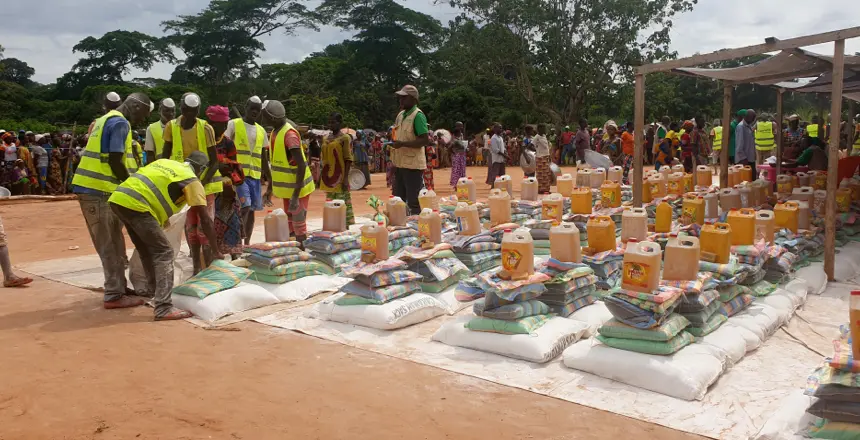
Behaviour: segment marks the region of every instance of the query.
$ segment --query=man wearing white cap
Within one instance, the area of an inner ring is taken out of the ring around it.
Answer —
[[[214,129],[205,121],[198,118],[201,104],[201,98],[196,93],[185,93],[182,97],[180,103],[180,116],[170,122],[163,132],[164,145],[161,157],[183,163],[193,152],[198,151],[205,153],[209,159],[208,167],[200,179],[204,186],[206,195],[208,218],[214,218],[214,207],[216,195],[223,191],[223,182],[219,180],[213,181],[213,177],[218,168],[218,162]],[[187,213],[185,231],[194,267],[194,275],[211,263],[213,259],[213,248],[218,244],[210,243],[203,229],[200,217],[196,211]],[[201,250],[203,259],[203,264],[201,264]]]
[[[395,93],[399,98],[401,110],[395,119],[394,130],[396,139],[392,145],[391,159],[394,166],[394,185],[392,189],[393,194],[407,202],[411,215],[417,215],[420,211],[420,206],[418,200],[418,194],[424,185],[423,175],[426,168],[425,146],[430,145],[429,130],[426,115],[417,107],[419,95],[417,88],[412,85],[407,85]]]
[[[113,213],[108,204],[108,198],[130,174],[125,161],[132,145],[131,126],[144,123],[152,109],[152,104],[146,94],[133,92],[119,107],[96,120],[72,182],[72,191],[76,193],[94,246],[101,260],[105,279],[104,290],[104,305],[105,309],[133,307],[143,304],[143,300],[129,297],[125,273],[126,251],[121,222]]]
[[[112,91],[107,93],[103,102],[103,106],[106,113],[107,112],[117,109],[120,105],[122,103],[120,95],[117,93]]]
[[[164,99],[160,102],[159,109],[160,120],[149,125],[146,130],[144,150],[146,151],[146,163],[152,162],[162,157],[164,143],[163,136],[164,128],[175,116],[175,101],[169,97]]]
[[[241,201],[241,216],[243,221],[244,243],[249,246],[255,222],[255,211],[262,211],[263,207],[261,186],[260,182],[263,176],[270,182],[268,149],[269,141],[264,128],[257,123],[262,111],[262,100],[257,96],[253,96],[246,101],[243,117],[234,119],[229,121],[224,135],[234,141],[237,152],[238,161],[241,165],[245,176],[244,183],[235,188]]]

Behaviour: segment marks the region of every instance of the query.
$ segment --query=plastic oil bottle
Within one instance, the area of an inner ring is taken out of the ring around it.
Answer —
[[[684,196],[682,204],[682,223],[687,225],[695,223],[700,225],[704,225],[705,209],[705,201],[703,196],[699,196],[694,193],[689,193]]]
[[[672,173],[668,179],[668,194],[678,195],[679,196],[684,193],[683,182],[684,173]]]
[[[731,226],[726,223],[704,224],[700,232],[700,238],[701,260],[722,264],[729,263],[731,244],[731,235],[732,231]]]
[[[741,245],[753,245],[755,234],[755,211],[749,208],[731,209],[727,216],[726,222],[731,226],[732,234],[731,244],[734,246]]]
[[[616,226],[613,220],[608,216],[597,216],[588,220],[586,225],[589,249],[594,253],[616,250],[616,239],[615,234]]]
[[[512,178],[508,175],[497,176],[494,182],[494,189],[502,189],[506,191],[512,199],[513,195],[512,188]]]
[[[574,187],[574,178],[569,174],[565,173],[557,178],[557,192],[565,197],[569,197]]]
[[[723,212],[729,211],[732,209],[736,209],[741,208],[741,204],[740,195],[737,189],[733,188],[724,188],[719,191],[720,206]]]
[[[327,199],[324,204],[323,211],[323,230],[333,232],[342,232],[347,229],[346,218],[346,203],[342,200],[335,200]]]
[[[542,220],[552,220],[554,225],[560,224],[563,216],[564,199],[562,195],[558,193],[552,193],[541,201],[542,205]]]
[[[649,183],[649,177],[651,176],[646,175],[643,182],[642,189],[642,197],[643,203],[650,203],[653,199],[651,191],[651,186]]]
[[[576,187],[590,187],[592,171],[590,168],[578,168],[577,171]]]
[[[817,215],[823,217],[826,212],[826,205],[827,191],[823,190],[815,190],[814,193],[812,209],[816,212]]]
[[[521,280],[529,278],[534,272],[534,245],[530,232],[526,229],[522,228],[511,231],[510,229],[505,230],[503,235],[501,252],[502,256],[502,271],[499,272],[500,277],[504,279],[515,280]]]
[[[855,290],[850,292],[849,309],[850,334],[852,341],[852,354],[855,359],[860,358],[860,291]]]
[[[743,208],[749,208],[753,206],[752,194],[752,190],[750,186],[749,182],[743,182],[735,188],[740,196],[740,206]]]
[[[733,166],[728,167],[728,182],[727,182],[729,187],[734,187],[738,182],[738,173],[737,169]]]
[[[776,227],[780,229],[788,229],[794,233],[798,232],[799,226],[799,206],[797,201],[788,201],[784,203],[779,203],[774,206],[774,214]]]
[[[814,202],[814,192],[815,190],[811,187],[802,187],[798,188],[794,188],[788,200],[804,201],[812,205]]]
[[[438,210],[432,210],[429,208],[423,208],[419,216],[418,225],[419,236],[428,242],[434,245],[442,243],[442,220]]]
[[[818,189],[825,190],[827,189],[827,171],[817,171],[814,177],[813,185],[814,189]]]
[[[457,185],[457,198],[459,202],[475,203],[476,199],[476,185],[471,177],[465,177],[459,179]]]
[[[495,188],[491,190],[488,198],[490,210],[490,218],[491,224],[496,225],[511,222],[511,200],[510,196],[505,189],[499,188]]]
[[[740,182],[750,182],[754,181],[752,176],[753,175],[751,166],[747,165],[740,167]]]
[[[677,173],[675,172],[684,173],[685,171],[685,169],[683,165],[681,164],[676,164],[671,167],[672,173]]]
[[[696,169],[696,186],[709,187],[713,184],[713,176],[712,171],[710,167],[706,165],[698,165]]]
[[[602,183],[601,190],[601,204],[603,208],[616,208],[621,206],[621,187],[619,182],[607,180]]]
[[[792,195],[794,187],[794,181],[791,175],[778,175],[777,178],[777,192],[779,197],[782,198],[790,197]]]
[[[521,187],[521,200],[536,201],[538,197],[538,180],[534,177],[528,177],[523,180]]]
[[[683,192],[685,193],[690,192],[694,190],[694,175],[691,173],[684,173],[682,180]]]
[[[797,201],[798,211],[798,229],[810,229],[811,211],[811,205],[805,201]]]
[[[669,176],[672,172],[672,167],[668,165],[664,165],[659,169],[659,173],[663,175],[664,178],[668,181]]]
[[[648,184],[650,187],[650,189],[652,200],[662,198],[668,195],[668,189],[667,178],[661,173],[653,175],[648,180]]]
[[[421,209],[440,210],[439,203],[437,195],[435,191],[424,188],[419,191],[419,204]]]
[[[389,226],[406,226],[407,212],[407,205],[400,197],[390,196],[386,204],[386,210],[388,214],[389,222]]]
[[[592,193],[589,185],[584,187],[578,187],[574,188],[570,196],[571,202],[571,212],[574,214],[579,214],[588,215],[592,214]]]
[[[760,210],[756,212],[756,225],[755,240],[764,239],[766,243],[774,243],[775,229],[775,219],[774,212],[770,210]]]
[[[368,224],[361,227],[361,247],[363,259],[366,255],[369,262],[377,260],[387,260],[389,256],[389,232],[381,221],[376,224]]]
[[[290,240],[290,233],[288,216],[283,209],[277,209],[274,211],[269,210],[264,220],[264,226],[266,242],[285,242]]]
[[[657,206],[656,210],[655,227],[655,232],[660,233],[667,233],[671,231],[672,221],[672,215],[673,211],[671,206],[665,200],[661,200]]]
[[[622,284],[622,288],[625,289],[648,293],[652,292],[659,286],[660,276],[660,270],[662,258],[662,250],[659,244],[652,242],[640,242],[637,240],[630,240],[627,244],[623,259]]]
[[[550,228],[550,251],[551,257],[563,262],[567,262],[582,263],[581,253],[580,232],[574,223],[564,222],[559,225]]]
[[[679,236],[673,233],[666,245],[662,279],[667,280],[696,280],[698,277],[700,254],[701,252],[699,238],[691,236]]]
[[[719,202],[718,193],[708,192],[703,197],[705,205],[705,218],[710,219],[716,219],[719,215]]]
[[[463,202],[458,202],[457,206],[455,209],[455,216],[457,220],[458,231],[459,235],[478,235],[481,231],[481,227],[479,214],[476,206]]]
[[[852,189],[846,186],[847,187],[840,187],[836,192],[836,207],[839,212],[847,212],[850,210],[852,199]]]
[[[647,224],[648,220],[647,211],[643,208],[628,208],[623,211],[622,216],[621,242],[625,243],[631,239],[636,239],[643,242],[647,236],[648,232]]]
[[[607,180],[619,182],[623,181],[623,168],[620,166],[613,166],[608,169],[607,174]]]
[[[808,173],[802,172],[797,172],[795,176],[798,180],[799,184],[799,186],[803,187],[806,186],[812,186],[811,183],[810,175]]]
[[[606,179],[606,170],[603,168],[595,168],[592,172],[590,178],[590,185],[592,189],[596,189],[600,188],[603,183]]]

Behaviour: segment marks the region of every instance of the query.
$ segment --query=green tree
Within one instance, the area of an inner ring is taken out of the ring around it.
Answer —
[[[323,126],[328,124],[328,120],[331,113],[336,112],[341,113],[345,127],[361,128],[360,123],[354,114],[345,110],[338,105],[337,99],[333,97],[323,98],[307,95],[295,95],[285,102],[288,116],[291,120],[301,124],[309,124],[317,126]]]
[[[80,52],[86,55],[73,66],[71,71],[57,80],[57,93],[62,97],[75,99],[88,85],[105,84],[123,84],[123,75],[128,74],[132,68],[147,71],[151,69],[155,63],[163,61],[168,62],[175,60],[172,52],[164,40],[135,31],[116,30],[109,32],[98,38],[88,36],[73,47],[73,52]]]
[[[185,83],[206,83],[223,84],[237,78],[247,78],[257,73],[258,67],[255,58],[260,51],[265,50],[265,45],[257,38],[279,31],[291,36],[301,29],[318,30],[316,14],[305,7],[300,1],[282,0],[212,0],[206,9],[195,15],[180,16],[174,20],[162,22],[163,29],[171,34],[166,39],[185,53],[186,57],[173,74],[171,81]]]
[[[469,86],[461,86],[440,92],[432,102],[431,110],[426,110],[429,118],[435,128],[443,128],[452,129],[455,122],[462,122],[469,132],[481,130],[490,123],[490,109],[485,99]]]
[[[0,60],[0,81],[9,81],[27,87],[33,84],[30,78],[35,74],[35,69],[31,68],[27,63],[16,58],[7,58]]]

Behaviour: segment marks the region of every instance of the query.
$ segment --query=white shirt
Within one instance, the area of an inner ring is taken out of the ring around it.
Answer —
[[[17,154],[17,146],[14,144],[10,145],[6,145],[5,148],[5,161],[9,161],[13,162],[18,159]]]
[[[490,149],[492,157],[492,163],[502,163],[507,162],[505,158],[502,154],[506,153],[505,142],[501,136],[494,134],[490,141]]]
[[[532,140],[534,145],[536,149],[536,156],[541,157],[550,156],[550,149],[548,139],[543,135],[538,135],[534,136]]]
[[[252,149],[256,145],[256,141],[257,131],[256,124],[249,124],[243,120],[245,127],[247,135],[249,145]],[[234,119],[231,119],[228,123],[224,135],[225,136],[235,141],[235,126]],[[268,144],[268,136],[264,133],[264,140],[263,144],[264,146]]]
[[[151,132],[151,127],[147,126],[145,139],[144,150],[146,151],[150,151],[154,152],[155,150],[154,138]],[[166,125],[160,121],[159,122],[162,128],[162,132]]]

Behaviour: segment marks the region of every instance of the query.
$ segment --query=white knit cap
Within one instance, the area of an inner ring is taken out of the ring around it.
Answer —
[[[115,92],[109,92],[106,96],[107,100],[111,101],[112,102],[119,102],[121,98],[120,99],[120,95]]]
[[[200,97],[197,94],[193,93],[188,93],[184,98],[184,102],[187,106],[192,107],[199,107],[201,103]]]
[[[168,108],[175,108],[175,103],[173,99],[168,97],[169,98],[164,98],[161,102],[161,106]]]
[[[255,95],[250,98],[249,99],[250,102],[256,103],[260,103],[262,102],[260,98],[258,98],[260,97]]]

